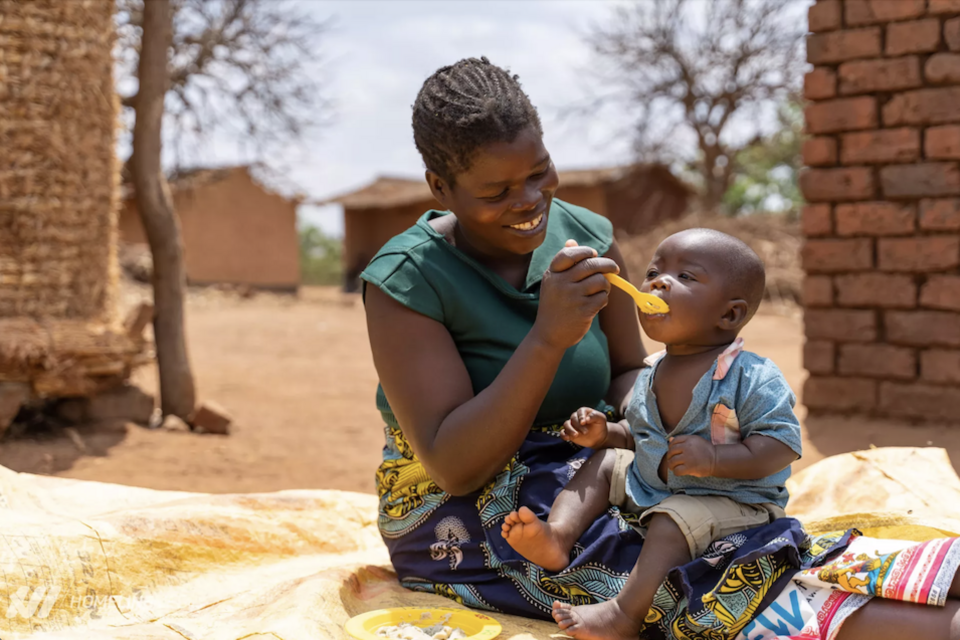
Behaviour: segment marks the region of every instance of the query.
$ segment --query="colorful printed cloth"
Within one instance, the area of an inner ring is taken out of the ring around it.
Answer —
[[[833,640],[847,617],[875,597],[943,607],[960,561],[960,538],[946,538],[917,543],[908,541],[862,537],[854,530],[846,534],[826,553],[805,563],[804,569],[793,574],[786,586],[764,611],[742,630],[736,640]]]
[[[702,557],[672,571],[656,594],[642,638],[654,640],[668,640],[693,638],[751,640],[834,640],[844,620],[875,596],[942,607],[960,562],[960,538],[945,538],[922,543],[862,537],[857,530],[828,533],[813,537],[806,535],[798,521],[786,517],[771,524],[715,541]]]
[[[399,430],[388,426],[384,460],[376,476],[380,500],[379,527],[402,585],[411,589],[444,595],[470,607],[548,620],[554,600],[585,605],[613,598],[621,590],[639,554],[643,540],[613,506],[587,530],[574,549],[575,558],[569,567],[556,575],[524,560],[501,536],[503,517],[523,504],[544,518],[559,492],[593,452],[560,440],[560,425],[532,430],[516,456],[488,486],[473,495],[460,497],[447,494],[432,482]]]
[[[544,518],[556,496],[592,452],[559,440],[559,427],[533,430],[506,469],[481,492],[460,498],[445,493],[431,481],[397,428],[388,427],[384,461],[377,474],[380,499],[379,526],[402,584],[408,588],[443,595],[469,607],[548,620],[553,600],[585,605],[611,599],[619,593],[635,563],[644,541],[613,506],[587,530],[575,547],[571,566],[556,574],[525,561],[499,535],[504,516],[522,503]],[[715,541],[703,556],[673,571],[658,591],[642,637],[651,639],[784,640],[833,640],[844,619],[875,596],[942,606],[960,560],[958,538],[919,543],[863,537],[855,530],[808,537],[797,520],[788,518]]]

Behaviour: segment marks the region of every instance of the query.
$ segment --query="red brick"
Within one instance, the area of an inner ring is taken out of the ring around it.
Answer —
[[[820,100],[836,97],[837,78],[836,72],[830,68],[822,67],[817,67],[812,71],[807,73],[804,78],[804,98],[808,100]]]
[[[939,47],[941,38],[941,30],[940,21],[936,19],[922,20],[889,24],[886,28],[886,39],[885,50],[887,56],[896,56],[911,53],[924,53],[936,51]]]
[[[960,13],[960,0],[929,0],[928,13],[933,14],[956,13]]]
[[[805,165],[810,166],[828,166],[835,165],[837,160],[837,142],[835,138],[829,137],[816,137],[807,139],[803,142],[802,151],[802,159]]]
[[[938,53],[930,57],[925,64],[924,71],[925,78],[929,83],[938,84],[956,84],[960,83],[960,54],[952,53]]]
[[[872,410],[877,404],[877,382],[872,380],[853,378],[823,377],[811,375],[804,384],[802,399],[804,405],[810,410],[834,410],[838,411],[861,410]]]
[[[915,56],[897,58],[853,61],[841,64],[839,68],[839,93],[845,95],[885,91],[899,91],[919,87],[923,84],[921,75],[919,58]]]
[[[960,167],[955,163],[921,163],[923,164],[894,165],[883,167],[880,171],[880,179],[884,196],[891,198],[905,198],[930,197],[960,194]]]
[[[803,366],[812,373],[817,374],[830,374],[834,372],[834,368],[835,352],[834,343],[826,341],[807,340],[804,345],[803,352]]]
[[[880,201],[838,205],[836,209],[836,224],[837,234],[841,236],[868,235],[880,236],[901,235],[908,235],[914,232],[916,216],[916,207],[912,205],[907,205],[890,202]]]
[[[881,344],[850,344],[841,346],[838,361],[838,370],[841,375],[900,379],[911,380],[916,378],[916,355],[914,349]]]
[[[828,204],[808,204],[803,207],[801,214],[801,224],[804,235],[808,237],[828,235],[832,234],[832,223],[831,206]]]
[[[932,382],[960,384],[960,350],[929,350],[921,352],[920,361],[921,379]]]
[[[810,35],[807,39],[807,61],[816,65],[837,63],[855,59],[877,57],[881,55],[881,30],[877,27],[863,29],[839,31]]]
[[[865,310],[811,309],[807,309],[804,315],[805,332],[806,338],[815,339],[835,340],[845,342],[874,342],[877,336],[875,311]]]
[[[836,277],[837,305],[847,307],[872,307],[909,309],[917,306],[917,288],[911,276],[876,272],[855,274],[844,274]]]
[[[828,273],[870,270],[873,265],[873,248],[871,239],[838,240],[830,239],[822,240],[806,240],[801,251],[802,263],[805,270],[809,273]]]
[[[833,304],[833,285],[830,276],[818,276],[808,275],[803,279],[802,298],[804,306],[811,307],[831,307]]]
[[[920,144],[921,140],[919,130],[910,128],[867,131],[844,134],[841,138],[841,163],[846,164],[902,163],[915,162],[920,158]]]
[[[960,276],[954,275],[934,275],[929,277],[921,288],[920,301],[921,306],[947,310],[960,311]]]
[[[799,180],[801,191],[806,200],[813,202],[832,201],[850,201],[870,199],[875,195],[876,191],[873,173],[869,168],[859,167],[852,168],[822,169],[807,169],[801,172]],[[960,174],[958,174],[958,183],[960,183]]]
[[[960,159],[960,126],[952,125],[928,128],[924,134],[924,151],[927,158],[934,159]]]
[[[868,97],[859,97],[826,101],[808,105],[805,110],[807,132],[811,134],[822,134],[869,129],[875,129],[878,125],[876,98]]]
[[[810,7],[808,11],[808,27],[810,31],[814,33],[839,29],[842,22],[840,0],[821,0]]]
[[[944,311],[889,311],[885,312],[884,321],[887,341],[892,343],[910,346],[936,346],[940,345],[955,347],[960,346],[960,314]]]
[[[920,383],[903,383],[885,382],[880,384],[880,408],[883,413],[892,416],[951,422],[960,420],[960,388],[928,385]]]
[[[931,272],[954,268],[960,264],[960,236],[928,236],[923,237],[896,239],[882,239],[878,241],[877,254],[878,269],[885,271]]]
[[[846,25],[851,26],[857,26],[912,19],[923,15],[925,11],[925,0],[846,0],[845,9]]]
[[[960,230],[960,199],[921,200],[919,220],[921,229],[939,231]]]
[[[960,87],[924,89],[902,93],[893,96],[883,107],[883,120],[885,126],[895,126],[907,124],[938,124],[954,122],[960,122],[960,111],[957,107],[960,102]]]
[[[960,51],[960,18],[955,18],[944,22],[944,38],[950,51]]]

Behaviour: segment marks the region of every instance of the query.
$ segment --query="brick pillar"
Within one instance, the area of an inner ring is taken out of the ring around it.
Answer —
[[[804,402],[812,412],[839,411],[900,418],[960,422],[960,0],[819,0],[809,9],[808,61],[815,66],[805,79],[807,139],[802,150],[806,168],[799,181],[807,203],[803,211],[805,332],[804,363],[810,374],[804,389]]]

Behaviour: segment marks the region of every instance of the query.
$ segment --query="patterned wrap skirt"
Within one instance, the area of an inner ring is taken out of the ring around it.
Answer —
[[[627,515],[612,507],[589,527],[572,550],[570,566],[556,574],[524,560],[500,535],[504,516],[523,505],[545,519],[556,496],[593,452],[560,440],[560,425],[534,429],[505,469],[483,489],[469,496],[450,496],[433,483],[396,426],[387,426],[383,462],[378,471],[379,527],[402,585],[413,590],[438,594],[474,608],[548,620],[554,601],[585,605],[608,600],[618,595],[638,557],[644,541]],[[948,538],[920,543],[866,538],[853,529],[809,537],[796,519],[787,518],[715,541],[702,557],[672,571],[657,592],[641,637],[660,639],[691,638],[761,640],[793,638],[830,640],[835,637],[844,619],[875,596],[942,606],[960,561],[960,539]]]

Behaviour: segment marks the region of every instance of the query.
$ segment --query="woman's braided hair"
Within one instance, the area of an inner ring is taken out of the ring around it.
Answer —
[[[450,184],[454,184],[456,175],[469,168],[475,154],[482,146],[495,142],[512,142],[521,131],[533,125],[542,136],[542,127],[537,111],[521,88],[518,77],[493,64],[486,57],[464,59],[452,65],[440,68],[424,82],[413,106],[413,127],[415,144],[426,166]]]

